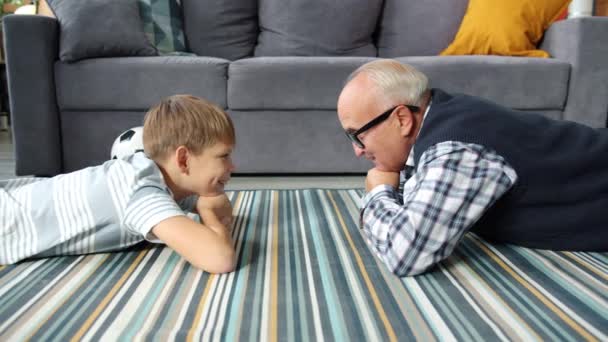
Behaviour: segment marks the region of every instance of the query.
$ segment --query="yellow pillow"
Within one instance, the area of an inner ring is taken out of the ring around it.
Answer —
[[[471,55],[475,54],[538,57],[549,57],[549,53],[535,48],[549,26],[568,6],[571,0],[470,0],[467,10],[455,39],[440,55]]]

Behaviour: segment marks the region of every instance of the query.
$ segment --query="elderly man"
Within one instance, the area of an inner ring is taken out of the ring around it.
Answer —
[[[393,273],[400,276],[419,274],[449,256],[465,232],[471,231],[491,241],[544,249],[590,251],[608,251],[608,129],[595,129],[572,122],[553,120],[537,114],[515,111],[473,96],[448,94],[438,89],[429,89],[426,76],[412,67],[393,60],[377,60],[364,65],[351,74],[338,99],[338,117],[358,157],[364,156],[375,164],[366,177],[366,194],[362,202],[361,216],[363,233],[374,251]]]

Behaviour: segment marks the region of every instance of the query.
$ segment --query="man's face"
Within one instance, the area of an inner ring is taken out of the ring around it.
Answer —
[[[376,168],[383,171],[400,171],[404,166],[408,151],[400,130],[399,121],[395,112],[400,108],[395,108],[385,119],[364,132],[357,135],[358,140],[365,146],[359,146],[354,141],[352,144],[355,154],[359,157],[363,156],[375,164]],[[380,101],[383,97],[379,95],[374,84],[364,75],[360,74],[347,84],[340,95],[338,102],[338,116],[344,130],[349,133],[355,132],[374,119],[385,113],[398,104],[387,104]]]
[[[224,192],[224,185],[228,182],[235,167],[232,161],[231,154],[234,146],[221,142],[219,142],[214,145],[204,150],[201,154],[193,156],[190,161],[191,186],[195,193],[205,196],[213,196],[218,195]]]

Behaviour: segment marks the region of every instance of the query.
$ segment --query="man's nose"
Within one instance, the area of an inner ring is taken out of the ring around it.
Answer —
[[[364,149],[357,146],[357,145],[353,143],[352,145],[354,150],[355,155],[358,157],[359,157],[363,156],[364,152]]]

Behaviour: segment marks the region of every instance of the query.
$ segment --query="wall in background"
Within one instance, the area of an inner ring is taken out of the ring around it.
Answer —
[[[608,16],[608,0],[572,0],[568,8],[568,17],[572,18],[595,15],[593,16]]]
[[[589,16],[593,15],[593,10],[594,0],[572,0],[568,8],[568,18],[573,18]]]

